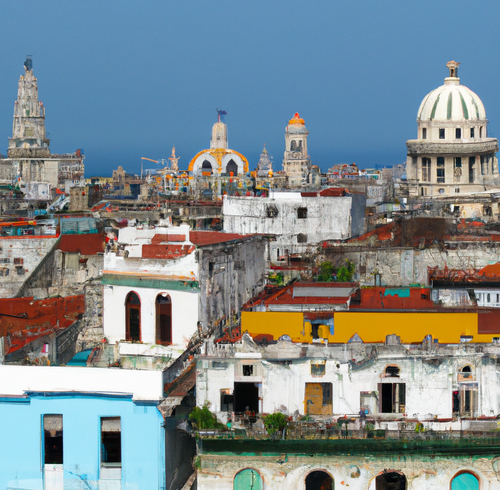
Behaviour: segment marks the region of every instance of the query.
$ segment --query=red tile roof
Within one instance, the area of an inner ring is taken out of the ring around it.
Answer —
[[[258,235],[245,235],[212,231],[191,231],[189,237],[190,241],[197,246],[203,246],[210,245],[227,242],[235,240],[243,239],[247,239]]]
[[[104,252],[104,236],[98,232],[94,234],[78,234],[62,235],[58,245],[58,249],[64,252],[78,252],[82,255],[95,255]]]
[[[5,348],[5,354],[15,352],[36,339],[67,328],[85,311],[85,299],[83,295],[60,298],[48,298],[41,300],[34,300],[33,297],[0,299],[0,337],[6,337]]]

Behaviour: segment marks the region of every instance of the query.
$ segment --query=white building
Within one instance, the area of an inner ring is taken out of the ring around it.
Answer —
[[[270,243],[270,260],[274,262],[297,254],[303,254],[324,240],[343,240],[365,232],[365,209],[366,195],[350,194],[343,189],[327,189],[320,192],[270,192],[270,197],[266,198],[241,197],[225,196],[223,204],[224,231],[232,233],[259,233],[276,235],[276,240]]]
[[[499,172],[496,154],[498,150],[498,139],[488,137],[485,108],[480,98],[468,88],[460,84],[457,74],[459,62],[450,61],[447,65],[451,75],[445,79],[444,84],[431,92],[424,98],[418,111],[417,120],[418,132],[417,139],[407,141],[407,179],[417,183],[418,196],[449,196],[469,192],[484,191],[486,187],[498,186]]]
[[[105,254],[103,276],[103,322],[104,334],[109,344],[118,344],[122,365],[133,357],[134,366],[150,368],[161,357],[168,363],[170,359],[178,357],[185,349],[191,337],[198,331],[214,330],[220,335],[225,328],[236,326],[241,306],[264,287],[267,243],[265,237],[239,235],[226,233],[190,231],[187,225],[177,227],[141,229],[135,227],[121,228],[118,239],[121,251],[113,247]]]

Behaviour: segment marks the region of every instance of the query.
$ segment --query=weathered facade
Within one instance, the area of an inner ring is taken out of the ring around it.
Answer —
[[[304,346],[285,341],[266,346],[256,346],[247,335],[240,342],[232,345],[207,345],[197,360],[197,403],[201,407],[207,400],[220,421],[231,420],[231,432],[214,435],[200,430],[198,444],[198,489],[292,488],[308,489],[349,487],[361,490],[469,488],[500,488],[497,478],[500,455],[500,441],[497,436],[497,415],[500,411],[497,380],[499,346],[495,343],[480,347],[475,345],[436,345],[430,342],[412,346],[399,344],[395,337],[389,336],[385,344],[367,344],[357,343],[323,346]],[[267,435],[260,414],[284,413],[288,421],[275,437]]]
[[[105,256],[103,277],[104,333],[109,343],[119,342],[120,355],[124,364],[126,357],[141,360],[136,365],[143,363],[148,366],[162,356],[167,363],[181,355],[195,332],[221,331],[223,327],[230,328],[237,325],[241,306],[263,288],[265,279],[267,240],[261,236],[250,236],[211,232],[194,232],[184,225],[179,227],[140,229],[130,227],[120,230],[118,241],[121,251],[111,249]]]
[[[325,240],[341,240],[363,233],[366,197],[360,194],[349,194],[343,189],[328,189],[320,192],[271,192],[269,198],[236,197],[226,196],[223,203],[224,231],[234,233],[254,233],[271,234],[277,237],[270,243],[270,260],[276,262],[294,254],[303,254],[316,250],[316,245]]]

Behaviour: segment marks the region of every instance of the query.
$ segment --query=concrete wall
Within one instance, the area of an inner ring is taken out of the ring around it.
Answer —
[[[212,326],[220,322],[229,325],[237,325],[242,305],[263,290],[265,283],[267,247],[267,239],[260,237],[255,237],[251,239],[242,240],[239,244],[221,244],[210,247],[203,247],[199,249],[200,300],[198,308],[200,321],[203,327]]]
[[[348,259],[356,265],[354,280],[359,281],[362,286],[374,285],[374,273],[381,274],[381,285],[388,286],[407,286],[414,284],[429,285],[428,278],[428,267],[434,267],[464,270],[469,269],[480,269],[490,264],[497,263],[500,249],[495,243],[478,244],[474,243],[467,243],[454,250],[435,247],[420,249],[397,247],[390,248],[344,247],[334,250],[325,255],[326,260],[341,260]]]
[[[306,252],[310,246],[325,240],[345,239],[364,231],[365,196],[323,197],[302,197],[300,193],[275,193],[272,198],[232,197],[226,195],[223,203],[224,231],[235,233],[252,233],[275,234],[277,239],[270,244],[271,260],[276,261],[279,255],[284,255],[286,249],[290,254]],[[307,218],[298,218],[298,208],[307,208]],[[273,217],[268,217],[268,211],[271,207],[277,215]]]
[[[27,236],[18,238],[2,237],[0,241],[0,297],[6,298],[16,296],[24,283],[56,244],[59,238],[55,237],[47,237],[31,238]],[[16,263],[15,259],[22,260],[22,264]]]

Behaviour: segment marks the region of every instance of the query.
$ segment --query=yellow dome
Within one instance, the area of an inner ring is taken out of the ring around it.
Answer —
[[[305,123],[304,119],[300,118],[299,113],[295,113],[293,118],[289,121],[289,124],[297,124],[304,125]]]

